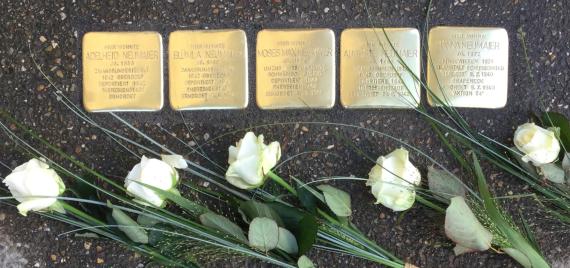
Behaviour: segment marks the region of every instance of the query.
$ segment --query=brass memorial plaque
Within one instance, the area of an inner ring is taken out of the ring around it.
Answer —
[[[378,108],[382,107],[403,108],[417,107],[420,100],[420,83],[413,76],[420,77],[420,39],[418,30],[414,28],[384,28],[385,32],[380,28],[345,29],[341,36],[340,87],[340,100],[342,105],[347,108]],[[399,63],[398,54],[410,70],[406,70],[405,66]]]
[[[248,101],[248,91],[247,44],[245,32],[241,30],[197,30],[195,31],[176,31],[171,33],[169,39],[169,97],[172,108],[178,110],[215,109],[233,109],[246,108]]]
[[[501,28],[471,27],[436,27],[430,30],[429,38],[428,79],[428,85],[440,101],[436,99],[428,93],[428,99],[431,106],[438,106],[443,102],[449,105],[459,107],[496,108],[504,107],[507,103],[509,47],[508,35],[505,29]]]
[[[161,109],[163,105],[163,72],[162,49],[162,39],[160,34],[156,32],[90,32],[83,36],[82,58],[83,62],[83,101],[85,109],[90,112],[101,111],[156,111]]]
[[[256,52],[256,74],[257,86],[256,97],[258,106],[263,109],[320,108],[330,108],[334,106],[335,100],[335,40],[333,31],[329,29],[296,29],[276,30],[263,30],[258,33]]]

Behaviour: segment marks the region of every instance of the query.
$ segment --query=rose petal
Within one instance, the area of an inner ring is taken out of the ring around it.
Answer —
[[[55,198],[35,198],[31,199],[27,199],[26,201],[22,202],[18,205],[17,206],[18,212],[24,216],[27,216],[27,212],[31,210],[34,211],[39,211],[47,208],[56,202],[58,200]]]
[[[161,155],[161,160],[173,167],[179,169],[184,169],[188,167],[188,165],[185,159],[180,155]]]
[[[261,172],[260,160],[257,155],[253,155],[242,159],[238,159],[233,165],[233,171],[246,183],[252,185],[257,185],[263,181],[263,175]]]

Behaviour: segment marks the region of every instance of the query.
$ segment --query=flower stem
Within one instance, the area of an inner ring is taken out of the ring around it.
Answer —
[[[282,178],[276,174],[271,171],[270,170],[267,174],[267,176],[273,180],[275,182],[282,186],[292,194],[296,196],[297,196],[297,191],[288,183]]]
[[[445,213],[445,209],[434,203],[426,199],[425,199],[419,195],[416,195],[416,200],[420,203],[441,213]]]
[[[102,226],[107,224],[91,216],[76,208],[65,202],[62,201],[60,202],[64,209],[71,214],[81,219],[89,222],[92,224],[98,225]]]

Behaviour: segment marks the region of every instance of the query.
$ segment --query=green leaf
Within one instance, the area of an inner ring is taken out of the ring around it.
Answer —
[[[248,242],[246,237],[240,227],[225,217],[212,212],[208,212],[203,214],[199,217],[200,221],[203,225],[211,228],[228,234],[238,239],[238,240],[247,244]]]
[[[248,235],[250,246],[266,252],[270,251],[276,247],[278,243],[278,226],[276,222],[272,219],[264,217],[255,217],[251,222],[249,229]]]
[[[467,252],[478,251],[484,251],[490,248],[493,237],[491,233],[480,223],[462,196],[458,196],[451,198],[451,202],[446,211],[445,222],[445,230],[446,236],[457,244],[454,250],[455,255],[459,255]]]
[[[570,151],[570,123],[566,117],[562,114],[553,112],[547,112],[542,114],[542,121],[545,127],[556,127],[560,129],[560,134],[559,138],[564,148]]]
[[[445,202],[449,202],[450,199],[455,196],[460,196],[465,197],[465,189],[461,182],[458,181],[454,176],[450,174],[446,171],[438,169],[432,167],[428,167],[428,182],[429,188],[433,193],[434,197],[439,200]]]
[[[311,260],[307,257],[304,255],[302,255],[298,260],[297,262],[298,268],[315,268],[315,266]]]
[[[308,187],[311,187],[307,185],[300,187],[296,188],[298,198],[300,203],[305,209],[311,213],[316,213],[317,203],[318,205],[318,199],[314,194],[309,191]]]
[[[493,223],[506,237],[514,249],[518,250],[520,253],[525,255],[531,263],[532,267],[550,267],[549,265],[539,252],[516,230],[505,220],[504,216],[495,203],[490,192],[478,159],[475,153],[472,154],[475,175],[477,180],[479,191],[484,203],[484,207],[488,216]]]
[[[302,188],[306,190],[323,203],[325,202],[323,194],[322,194],[309,185],[305,184],[305,183],[298,179],[293,176],[290,177],[299,185],[298,188]]]
[[[280,226],[284,226],[283,222],[279,215],[269,206],[267,204],[252,200],[246,201],[241,203],[239,208],[242,213],[246,215],[249,220],[254,218],[261,217],[269,218],[273,220]]]
[[[550,164],[546,164],[539,167],[540,172],[542,176],[552,182],[560,184],[565,182],[565,172],[562,168],[557,165],[553,163],[548,163]]]
[[[283,225],[282,226],[289,230],[293,230],[290,228],[293,228],[298,225],[298,224],[304,216],[307,213],[303,211],[294,207],[290,206],[280,203],[275,202],[270,203],[264,204],[268,206],[275,212],[276,212],[279,217],[282,221]]]
[[[137,243],[148,244],[148,236],[146,231],[142,228],[137,223],[121,210],[116,208],[109,203],[109,205],[112,209],[112,214],[111,214],[113,218],[117,223],[119,230],[126,234],[128,238],[132,240],[133,242]]]
[[[278,241],[277,248],[278,248],[290,254],[296,255],[299,251],[297,241],[294,235],[288,230],[284,228],[280,227],[278,229]]]
[[[314,215],[309,214],[305,214],[303,218],[299,223],[297,229],[293,230],[298,242],[299,250],[299,254],[303,254],[309,251],[312,247],[316,241],[318,229],[317,221]]]
[[[532,268],[532,265],[529,259],[523,254],[519,251],[513,248],[502,248],[503,251],[514,259],[525,268]]]
[[[350,195],[344,191],[338,189],[329,185],[320,185],[316,187],[323,192],[326,204],[332,210],[335,215],[342,217],[348,217],[352,214],[351,208],[351,204]]]

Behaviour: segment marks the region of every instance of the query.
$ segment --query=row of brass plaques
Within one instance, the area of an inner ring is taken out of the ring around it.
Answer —
[[[357,28],[343,30],[340,40],[340,103],[347,108],[411,108],[419,105],[421,89],[421,49],[419,32],[413,28]],[[255,56],[256,60],[256,103],[262,109],[328,109],[335,105],[336,61],[335,37],[331,29],[271,29],[258,32]],[[163,54],[161,34],[154,32],[90,32],[83,36],[83,102],[87,111],[156,111],[163,107]],[[430,31],[427,73],[428,100],[431,105],[447,104],[460,107],[500,108],[506,104],[508,80],[508,36],[503,28],[462,27],[435,27]],[[247,107],[249,98],[247,37],[242,30],[196,30],[171,32],[168,43],[169,97],[171,107],[176,110],[226,109],[239,109]]]

